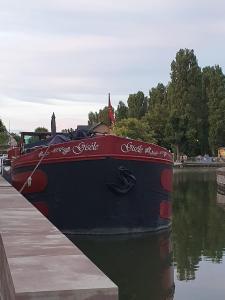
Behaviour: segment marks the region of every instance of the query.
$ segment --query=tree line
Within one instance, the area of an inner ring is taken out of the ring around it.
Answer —
[[[171,64],[170,80],[166,86],[162,83],[158,83],[156,87],[151,88],[147,97],[141,90],[134,94],[130,94],[126,103],[120,101],[115,111],[114,110],[116,122],[113,130],[115,134],[145,141],[157,143],[162,146],[168,148],[179,157],[181,153],[190,156],[203,155],[205,154],[216,155],[219,147],[225,146],[225,128],[224,124],[225,116],[225,76],[220,66],[218,65],[201,68],[199,65],[193,49],[180,49]],[[90,112],[88,115],[88,124],[91,125],[101,122],[109,125],[108,111],[108,107],[106,106],[97,112]],[[5,144],[7,140],[7,131],[1,120],[0,125],[0,144]]]
[[[7,130],[1,119],[0,120],[0,146],[3,145],[5,145],[7,143],[8,139]]]
[[[160,83],[155,87],[151,88],[147,97],[142,91],[129,95],[126,105],[123,101],[120,101],[115,112],[116,123],[113,129],[114,133],[119,135],[156,143],[169,149],[178,155],[185,154],[189,156],[203,155],[205,154],[216,155],[219,147],[225,146],[225,77],[219,65],[212,66],[200,67],[193,49],[180,49],[171,64],[170,80],[167,85]],[[109,125],[108,114],[108,107],[106,106],[98,112],[90,112],[88,116],[88,123],[91,125],[99,122],[103,122]]]

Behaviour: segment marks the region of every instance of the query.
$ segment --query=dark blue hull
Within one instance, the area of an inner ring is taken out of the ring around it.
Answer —
[[[49,164],[43,164],[39,168],[43,173],[47,175],[47,186],[43,191],[24,194],[27,199],[35,205],[40,208],[40,203],[45,205],[47,210],[47,216],[52,223],[62,230],[67,232],[107,234],[150,231],[163,229],[170,226],[170,216],[165,215],[165,206],[167,210],[171,206],[170,197],[170,192],[166,190],[162,183],[162,174],[165,170],[170,172],[172,177],[171,165],[163,163],[106,158],[95,160],[86,160]],[[32,170],[33,166],[28,167],[16,168],[13,173],[15,174]]]

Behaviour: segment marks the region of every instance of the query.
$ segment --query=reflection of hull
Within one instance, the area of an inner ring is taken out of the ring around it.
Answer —
[[[89,238],[69,236],[84,253],[108,276],[119,286],[120,300],[145,300],[149,299],[160,300],[172,300],[174,295],[175,286],[174,285],[174,272],[172,264],[172,251],[169,231],[164,233],[153,235],[147,235],[119,238]]]
[[[170,195],[172,174],[170,161],[162,158],[150,157],[138,155],[142,145],[150,145],[142,143],[136,147],[136,156],[120,153],[116,150],[108,148],[99,153],[100,146],[105,147],[104,142],[112,142],[120,143],[118,149],[123,149],[124,141],[128,143],[126,139],[120,139],[113,137],[113,141],[105,139],[91,139],[91,145],[86,147],[91,154],[79,153],[82,149],[80,140],[51,147],[46,158],[33,175],[30,184],[24,187],[23,192],[27,199],[40,209],[57,227],[70,232],[95,233],[116,233],[135,232],[164,229],[170,225]],[[32,159],[40,157],[44,154],[36,151],[15,160],[12,173],[12,183],[19,190],[37,164],[32,163]]]

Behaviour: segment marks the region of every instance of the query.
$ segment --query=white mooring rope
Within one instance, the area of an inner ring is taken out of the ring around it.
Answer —
[[[21,193],[22,193],[26,185],[29,187],[31,186],[32,182],[32,177],[39,166],[44,158],[46,156],[47,152],[52,144],[56,136],[54,136],[54,137],[50,142],[46,150],[40,159],[30,175],[26,180],[24,183],[22,187],[19,191]]]

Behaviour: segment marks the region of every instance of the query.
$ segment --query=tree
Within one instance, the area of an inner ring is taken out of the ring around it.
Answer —
[[[148,111],[144,117],[144,120],[148,123],[149,127],[154,134],[154,137],[158,142],[161,146],[168,147],[171,145],[167,143],[165,133],[166,125],[168,121],[169,111],[168,113],[167,94],[167,90],[165,86],[161,83],[159,83],[156,88],[152,88],[149,93],[150,97],[149,100]]]
[[[17,143],[19,143],[21,138],[20,139],[20,135],[16,133],[12,133],[14,132],[10,133],[10,135],[14,138]]]
[[[73,128],[70,128],[66,129],[62,129],[61,132],[64,133],[70,133],[74,131],[74,129]]]
[[[204,118],[204,100],[202,97],[202,81],[201,70],[199,66],[193,50],[186,49],[182,49],[177,52],[175,60],[171,64],[171,81],[168,87],[168,101],[170,113],[172,119],[168,122],[176,122],[176,138],[177,145],[176,143],[177,150],[181,145],[181,140],[184,140],[183,137],[185,138],[185,144],[182,145],[183,150],[191,155],[197,155],[206,151],[200,145],[204,145],[203,140],[203,131],[205,119]],[[175,134],[173,134],[172,139],[174,138]],[[179,122],[176,121],[181,118]]]
[[[0,120],[0,145],[6,145],[8,141],[8,135],[7,130],[1,119]]]
[[[104,124],[109,126],[111,125],[110,122],[108,113],[109,109],[108,111],[108,106],[103,107],[105,108],[99,110],[98,116],[99,122],[103,122]],[[114,109],[112,108],[113,113],[114,113]]]
[[[116,119],[116,121],[121,121],[122,119],[126,119],[128,116],[128,107],[123,103],[125,102],[120,101],[117,107],[117,109],[115,113]]]
[[[36,133],[45,133],[49,132],[47,128],[39,126],[40,127],[38,127],[33,131]],[[31,136],[28,140],[27,138],[27,143],[34,143],[38,141],[39,141],[39,137],[37,136]]]
[[[109,109],[108,111],[108,106],[103,107],[105,108],[99,110],[99,112],[89,112],[88,117],[88,125],[94,125],[100,122],[102,122],[106,125],[110,126],[109,113],[108,115]],[[112,111],[114,115],[114,110],[112,107]]]
[[[38,127],[33,131],[37,133],[40,132],[40,133],[43,132],[48,132],[48,129],[44,127]]]
[[[116,123],[113,129],[113,132],[117,135],[127,137],[134,139],[141,140],[146,142],[150,142],[155,143],[156,141],[154,137],[153,138],[154,134],[151,130],[148,124],[148,123],[143,120],[139,120],[135,118],[128,118],[120,121]]]
[[[202,70],[203,76],[203,91],[208,110],[208,122],[207,126],[208,132],[208,138],[211,152],[215,155],[217,151],[218,147],[225,146],[225,128],[224,124],[225,116],[225,77],[221,69],[218,65],[214,67],[206,67]]]
[[[170,113],[168,117],[168,120],[166,124],[165,133],[165,140],[167,143],[171,145],[172,150],[176,155],[176,160],[178,160],[179,162],[180,156],[180,152],[185,153],[186,153],[187,144],[186,135],[187,126],[188,120],[187,120],[185,115],[180,115],[179,111],[178,111],[174,109]]]
[[[147,111],[147,97],[145,97],[144,93],[140,91],[136,94],[131,94],[129,95],[127,103],[128,103],[128,117],[131,118],[135,118],[140,119],[144,116]]]
[[[148,110],[153,109],[151,108],[157,105],[164,104],[166,102],[167,96],[167,92],[166,85],[165,87],[162,83],[158,83],[157,87],[156,88],[152,88],[149,92],[149,103]]]
[[[120,123],[116,130],[123,135],[128,135],[129,129],[127,127],[130,121],[121,124],[120,122],[126,119],[138,119],[142,125],[147,123],[147,127],[150,131],[153,138],[161,145],[168,148],[172,148],[177,153],[177,159],[179,159],[180,153],[190,156],[209,154],[216,154],[218,147],[225,146],[225,128],[224,124],[225,114],[225,77],[222,70],[219,66],[200,68],[196,57],[193,50],[187,49],[180,49],[171,64],[171,81],[165,86],[161,83],[154,87],[149,92],[149,98],[145,96],[143,92],[139,91],[135,94],[130,94],[127,101],[127,106],[120,100],[115,114],[117,122]],[[107,106],[97,112],[90,112],[89,117],[88,124],[92,125],[101,121],[108,124],[108,115]],[[137,127],[140,125],[136,123]]]
[[[93,113],[95,112],[89,112],[88,117],[88,125],[93,125],[99,123],[99,117],[97,112]]]

